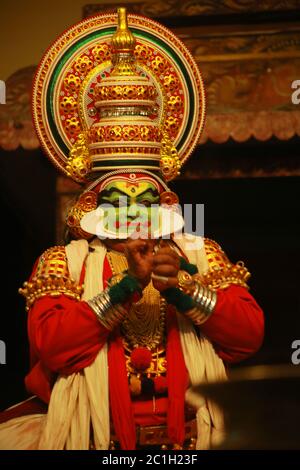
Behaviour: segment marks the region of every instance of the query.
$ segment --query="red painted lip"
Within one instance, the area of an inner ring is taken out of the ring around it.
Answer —
[[[136,221],[136,223],[133,219],[133,221],[127,221],[126,223],[122,223],[121,225],[120,221],[116,221],[115,226],[115,228],[119,229],[121,228],[136,227],[140,227],[147,228],[151,226],[151,222],[150,221],[144,222]]]

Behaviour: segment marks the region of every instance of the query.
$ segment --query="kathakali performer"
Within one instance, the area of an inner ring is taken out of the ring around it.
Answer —
[[[206,449],[221,442],[224,435],[223,414],[215,404],[194,393],[192,387],[201,383],[226,379],[226,365],[243,360],[258,351],[263,339],[263,312],[249,292],[247,282],[250,275],[243,263],[233,264],[215,241],[185,234],[176,194],[169,189],[168,182],[176,177],[197,143],[204,124],[205,98],[201,75],[188,50],[172,32],[155,21],[136,15],[127,14],[123,7],[118,12],[91,17],[68,29],[46,52],[37,71],[33,93],[33,112],[36,129],[43,148],[56,167],[84,187],[68,214],[66,222],[70,237],[68,245],[49,248],[36,261],[31,277],[21,290],[27,301],[31,367],[25,381],[31,398],[1,413],[0,442],[1,449]]]

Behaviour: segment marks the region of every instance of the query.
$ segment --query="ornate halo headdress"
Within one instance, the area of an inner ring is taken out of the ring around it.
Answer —
[[[205,98],[203,82],[195,61],[183,43],[168,29],[154,21],[135,14],[126,15],[126,8],[118,8],[118,14],[103,14],[88,18],[70,28],[57,39],[45,54],[39,66],[35,79],[33,91],[33,116],[36,130],[42,146],[48,156],[57,168],[77,182],[88,185],[82,196],[84,200],[79,206],[82,213],[94,208],[95,201],[91,189],[97,187],[96,183],[114,172],[135,171],[150,173],[162,182],[173,180],[196,146],[203,128],[205,115]],[[84,236],[82,231],[75,236]]]

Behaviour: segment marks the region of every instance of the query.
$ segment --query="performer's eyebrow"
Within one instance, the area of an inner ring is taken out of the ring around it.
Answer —
[[[139,198],[144,195],[146,194],[144,193],[149,193],[149,192],[154,196],[159,196],[158,191],[157,189],[149,188],[145,190],[137,196]]]
[[[105,189],[99,193],[98,198],[98,204],[103,198],[107,198],[113,193],[118,193],[119,195],[128,197],[126,193],[123,192],[123,191],[113,187],[109,189]]]
[[[128,197],[126,193],[121,190],[113,187],[109,189],[105,189],[99,193],[98,198],[98,203],[100,203],[103,198],[107,198],[108,197],[113,193],[117,193],[121,195],[121,196],[125,196]],[[157,189],[149,188],[147,189],[137,196],[139,198],[149,192],[154,196],[159,196],[158,191]]]

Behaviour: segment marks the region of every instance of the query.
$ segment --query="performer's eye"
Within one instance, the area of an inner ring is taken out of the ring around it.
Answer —
[[[152,202],[148,200],[141,200],[143,201],[139,201],[138,204],[139,205],[143,206],[149,208],[147,207],[151,207]]]
[[[119,198],[114,201],[111,202],[111,204],[115,207],[127,207],[128,205],[128,200],[127,198],[122,196],[122,197]]]

